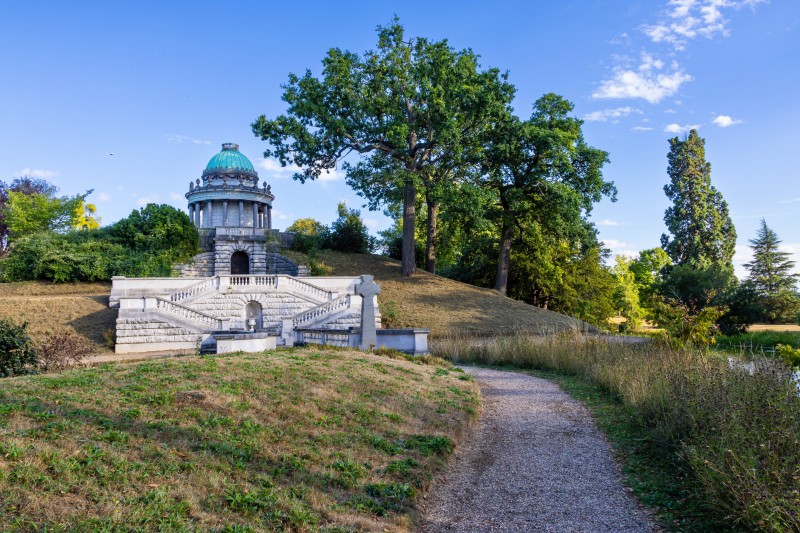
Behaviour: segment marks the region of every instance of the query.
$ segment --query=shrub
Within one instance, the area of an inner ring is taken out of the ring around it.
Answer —
[[[330,228],[320,234],[320,247],[347,253],[371,253],[375,247],[375,239],[369,235],[368,230],[360,216],[360,211],[347,208],[345,202],[338,203],[339,218],[331,224]]]
[[[792,368],[800,368],[800,349],[796,349],[791,346],[782,344],[779,344],[775,347],[776,353],[782,361]]]
[[[27,321],[19,324],[7,319],[0,319],[0,377],[5,377],[30,373],[34,373],[37,363],[37,355],[30,337],[27,332]]]
[[[89,341],[79,336],[69,329],[63,329],[47,336],[45,340],[37,347],[38,361],[41,368],[46,371],[60,371],[70,369],[80,365],[93,351],[93,346]]]

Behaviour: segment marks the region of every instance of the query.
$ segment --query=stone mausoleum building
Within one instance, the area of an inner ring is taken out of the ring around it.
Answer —
[[[236,351],[257,351],[296,344],[315,343],[367,348],[384,346],[414,353],[427,353],[427,330],[381,330],[377,304],[379,288],[367,274],[357,277],[309,277],[307,268],[297,265],[280,253],[291,244],[292,236],[272,228],[273,196],[269,183],[261,182],[250,160],[240,152],[237,144],[225,143],[220,152],[211,158],[201,176],[190,183],[187,195],[189,216],[199,231],[201,252],[188,264],[176,267],[180,277],[162,278],[113,278],[110,306],[118,308],[116,353],[182,350],[194,350],[212,353]]]

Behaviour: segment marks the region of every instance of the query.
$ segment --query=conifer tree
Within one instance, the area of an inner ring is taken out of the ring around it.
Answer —
[[[664,234],[661,238],[661,245],[676,265],[683,265],[704,269],[714,266],[733,273],[732,260],[736,239],[736,232],[728,212],[728,207],[720,192],[710,182],[710,165],[705,159],[704,141],[695,129],[682,141],[676,137],[669,140],[670,145],[668,173],[671,181],[664,188],[666,195],[674,204],[666,210],[664,219],[671,236]]]
[[[790,259],[790,253],[779,251],[779,244],[782,242],[774,231],[768,227],[763,217],[756,238],[749,241],[753,252],[753,261],[744,265],[749,270],[749,278],[761,295],[775,295],[781,292],[795,289],[799,275],[792,273],[796,263]]]

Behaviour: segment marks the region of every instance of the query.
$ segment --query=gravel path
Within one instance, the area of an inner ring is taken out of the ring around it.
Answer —
[[[647,514],[623,486],[608,443],[595,426],[587,409],[551,382],[519,373],[467,367],[465,371],[474,376],[481,389],[483,408],[477,425],[456,452],[449,466],[447,477],[435,481],[423,511],[421,532],[466,531],[656,531]]]

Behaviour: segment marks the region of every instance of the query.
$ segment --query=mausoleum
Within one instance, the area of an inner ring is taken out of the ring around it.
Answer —
[[[237,144],[227,143],[209,161],[200,178],[190,181],[187,196],[189,217],[198,229],[201,251],[189,264],[177,266],[177,278],[113,278],[110,305],[118,308],[116,353],[182,350],[220,353],[234,351],[257,351],[298,344],[315,343],[368,348],[384,346],[414,353],[427,353],[427,330],[381,330],[377,301],[380,288],[368,274],[357,277],[308,277],[308,269],[289,260],[280,252],[291,245],[292,236],[272,228],[272,205],[275,198],[268,183],[261,182],[250,160],[240,152]]]

